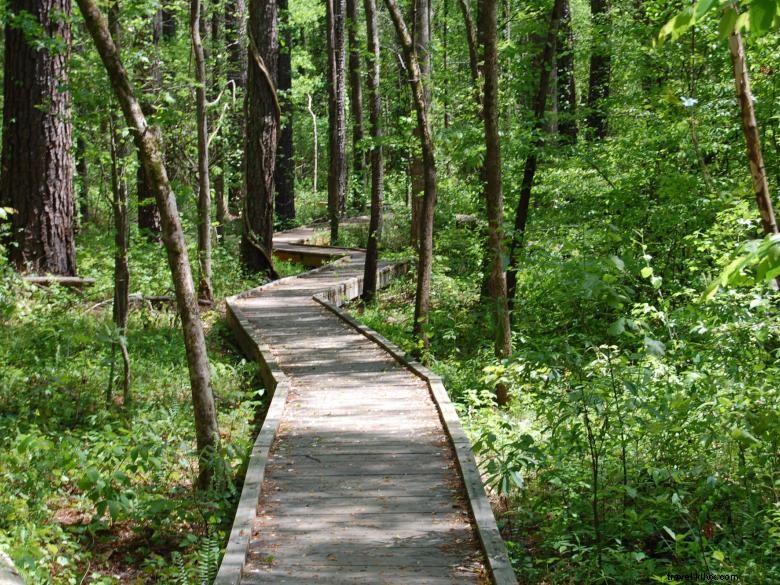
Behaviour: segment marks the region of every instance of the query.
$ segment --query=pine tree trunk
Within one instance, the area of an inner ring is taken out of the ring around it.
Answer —
[[[274,178],[281,112],[275,88],[279,47],[278,36],[278,11],[276,0],[250,0],[248,29],[249,39],[249,64],[247,78],[246,109],[245,180],[244,231],[241,244],[242,261],[248,270],[255,272],[267,272],[271,278],[277,277],[272,262],[275,184]]]
[[[483,50],[484,73],[483,110],[486,149],[485,160],[485,197],[488,214],[488,247],[490,258],[490,294],[494,312],[494,333],[495,337],[494,352],[497,359],[506,359],[511,355],[512,347],[510,319],[507,298],[507,287],[503,264],[505,253],[503,242],[503,202],[501,156],[498,118],[499,114],[498,93],[497,12],[496,0],[482,0],[480,4],[480,25]],[[496,397],[499,405],[506,405],[509,400],[507,385],[502,383],[496,386]]]
[[[177,305],[182,324],[193,400],[197,447],[200,459],[197,487],[206,488],[212,478],[214,452],[219,442],[219,433],[211,385],[206,345],[183,232],[174,195],[170,186],[162,154],[159,128],[147,126],[146,119],[136,98],[109,32],[106,22],[94,0],[78,0],[79,6],[108,75],[126,121],[131,130],[160,210],[163,228],[163,241],[166,249],[174,286]]]
[[[571,22],[571,9],[569,0],[563,0],[561,7],[559,29],[556,51],[557,74],[558,118],[558,133],[570,143],[576,143],[578,132],[576,117],[576,108],[577,104],[574,68],[574,40]]]
[[[413,0],[414,19],[413,24],[414,46],[422,77],[421,81],[425,99],[428,108],[430,107],[431,95],[430,79],[431,69],[431,53],[430,49],[431,35],[431,0]],[[411,181],[411,231],[410,236],[412,246],[416,248],[420,244],[423,229],[422,222],[426,221],[424,214],[425,171],[424,154],[412,156],[410,167]],[[419,124],[415,131],[415,135],[418,140],[423,140]]]
[[[364,178],[363,174],[365,155],[361,148],[360,144],[363,138],[363,103],[360,66],[361,59],[357,36],[357,0],[346,0],[347,27],[349,52],[349,61],[350,103],[352,122],[352,146],[353,168],[351,184],[352,196],[352,208],[356,211],[362,211],[365,207],[364,186]]]
[[[364,7],[366,22],[368,59],[367,78],[370,133],[372,144],[369,152],[371,165],[371,197],[369,231],[367,244],[364,277],[363,298],[367,303],[374,299],[377,288],[378,251],[382,231],[384,166],[381,142],[382,135],[381,120],[380,75],[381,59],[377,16],[375,0],[364,0]]]
[[[211,206],[209,172],[207,101],[206,90],[207,86],[205,57],[201,33],[201,5],[200,0],[191,0],[190,7],[190,33],[195,66],[196,88],[196,118],[198,141],[198,244],[199,278],[198,291],[201,298],[209,301],[213,300],[211,257]]]
[[[610,80],[611,70],[609,0],[591,0],[592,28],[592,36],[589,81],[589,90],[587,102],[588,112],[586,123],[596,138],[604,138],[607,133],[607,121],[606,102],[610,93]]]
[[[523,244],[533,186],[538,163],[538,150],[541,146],[544,127],[544,117],[551,79],[551,73],[562,6],[564,0],[555,0],[546,38],[540,65],[540,78],[534,103],[535,130],[536,136],[530,153],[526,159],[518,204],[516,209],[513,234],[512,233],[506,279],[510,313],[513,307],[516,288],[516,280],[518,257]]]
[[[293,106],[290,93],[292,83],[291,57],[292,49],[292,38],[289,20],[287,0],[279,0],[279,6],[283,44],[279,51],[278,66],[278,89],[281,93],[282,125],[280,132],[276,169],[276,214],[279,219],[288,222],[295,219],[295,169],[293,131]]]
[[[737,93],[740,106],[742,130],[745,138],[752,180],[757,204],[760,212],[762,225],[765,234],[771,234],[778,233],[778,227],[775,216],[770,192],[755,113],[744,47],[741,36],[738,32],[729,36],[729,44]]]
[[[327,14],[328,88],[329,147],[328,190],[328,214],[330,223],[331,245],[338,244],[339,221],[345,212],[347,175],[346,158],[345,83],[345,0],[326,0]]]
[[[390,13],[398,36],[404,51],[408,78],[411,87],[417,119],[418,135],[420,137],[423,168],[424,192],[419,213],[419,232],[417,282],[413,331],[426,350],[429,345],[427,329],[430,310],[430,296],[433,254],[433,230],[437,188],[434,146],[429,116],[429,106],[414,42],[411,37],[395,0],[384,0]]]
[[[70,0],[10,0],[6,9],[3,121],[2,148],[2,175],[0,179],[0,205],[14,208],[17,212],[11,215],[11,239],[16,245],[8,247],[9,258],[19,269],[61,275],[75,275],[76,267],[74,236],[74,167],[71,151],[72,137],[67,70],[71,38],[69,23]],[[39,23],[47,38],[61,40],[67,50],[53,51],[30,45],[33,41],[25,38],[26,30],[11,24],[10,14],[21,15],[25,13]]]

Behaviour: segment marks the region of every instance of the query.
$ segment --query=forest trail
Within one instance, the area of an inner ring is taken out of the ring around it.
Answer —
[[[228,299],[228,319],[244,350],[257,359],[267,386],[277,388],[254,449],[230,541],[215,584],[395,584],[516,583],[471,455],[470,447],[439,380],[427,381],[412,370],[426,372],[418,363],[405,368],[391,352],[395,348],[384,340],[374,341],[339,314],[336,305],[359,295],[363,272],[364,251],[305,245],[317,236],[312,228],[302,228],[275,235],[275,255],[315,266],[337,255],[341,259],[299,276],[287,278]],[[400,266],[380,262],[380,286],[386,285],[399,271]]]

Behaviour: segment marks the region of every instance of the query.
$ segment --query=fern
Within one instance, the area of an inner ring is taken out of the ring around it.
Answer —
[[[172,554],[172,561],[176,568],[176,572],[174,575],[174,585],[189,585],[189,575],[181,554],[175,550]]]
[[[220,551],[220,540],[217,530],[210,524],[205,538],[201,540],[200,546],[198,552],[198,581],[200,585],[211,585],[215,578],[218,570]]]

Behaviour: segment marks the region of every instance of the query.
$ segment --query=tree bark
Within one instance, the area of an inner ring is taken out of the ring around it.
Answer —
[[[417,281],[413,330],[416,337],[422,342],[423,348],[427,349],[429,345],[427,329],[430,309],[430,295],[433,253],[433,229],[437,187],[434,145],[430,123],[428,99],[423,82],[423,76],[417,56],[415,44],[411,37],[395,0],[384,0],[390,13],[398,36],[404,51],[407,72],[417,116],[418,135],[420,139],[423,165],[424,195],[421,202],[419,222],[420,228],[418,251]]]
[[[244,229],[241,246],[242,261],[248,270],[255,272],[266,272],[272,279],[277,276],[272,263],[275,183],[274,178],[281,112],[275,88],[279,47],[278,34],[278,9],[276,0],[250,0],[248,29],[250,58],[247,76],[246,110],[245,176]]]
[[[227,47],[227,79],[232,91],[244,89],[246,85],[248,67],[246,41],[246,5],[245,0],[226,0],[224,5],[225,33],[225,40]],[[229,184],[228,190],[230,201],[239,208],[243,206],[244,192],[244,170],[245,162],[242,158],[238,164],[232,163],[223,167]],[[232,109],[229,119],[229,140],[234,140],[236,144],[244,145],[246,140],[246,121],[244,108],[240,107]]]
[[[564,0],[561,5],[559,29],[556,51],[558,110],[559,114],[558,123],[558,133],[569,143],[576,143],[578,132],[576,117],[576,108],[577,104],[574,68],[574,39],[571,21],[571,9],[569,0]]]
[[[326,0],[327,13],[328,89],[329,147],[328,191],[328,213],[330,224],[331,245],[338,244],[339,221],[346,209],[346,191],[347,177],[346,154],[345,77],[345,44],[344,40],[345,25],[344,20],[345,0]]]
[[[197,485],[201,488],[207,487],[212,475],[214,454],[219,442],[219,434],[211,385],[205,338],[199,314],[197,297],[195,293],[184,236],[178,213],[175,196],[171,189],[162,154],[159,129],[148,126],[145,117],[137,100],[108,29],[106,22],[94,0],[77,0],[85,22],[103,62],[126,121],[131,130],[161,213],[163,237],[173,281],[178,309],[182,324],[194,407],[197,448],[200,459]]]
[[[596,138],[603,139],[607,133],[607,114],[605,101],[608,99],[610,91],[611,62],[610,35],[609,0],[591,0],[592,32],[588,99],[587,98],[588,113],[586,123]]]
[[[6,18],[2,150],[2,170],[0,178],[0,205],[13,208],[17,211],[10,216],[11,231],[9,239],[16,244],[8,247],[9,259],[18,269],[63,275],[74,275],[76,271],[74,235],[74,166],[71,152],[72,136],[67,69],[71,40],[69,21],[70,0],[9,0]],[[9,15],[26,13],[39,24],[46,40],[52,44],[47,47],[35,47],[26,37],[27,32],[13,22]]]
[[[513,308],[516,285],[516,277],[519,252],[522,248],[535,176],[538,164],[538,150],[541,146],[544,127],[544,117],[550,85],[552,68],[563,0],[555,0],[540,65],[540,79],[534,102],[535,136],[530,153],[526,159],[518,204],[515,212],[514,228],[511,239],[507,272],[507,290],[510,313]]]
[[[380,74],[381,60],[378,25],[375,0],[364,0],[364,10],[366,19],[368,59],[367,78],[371,147],[369,152],[371,164],[371,198],[369,230],[366,253],[363,293],[363,301],[370,302],[374,299],[377,287],[378,251],[382,228],[384,167],[381,140],[382,136],[381,119]]]
[[[125,140],[122,136],[120,117],[112,111],[110,119],[111,173],[113,197],[112,204],[114,223],[114,288],[112,317],[117,331],[117,339],[114,343],[114,351],[119,347],[123,358],[123,405],[127,406],[130,401],[131,368],[126,338],[128,321],[130,276],[128,259],[129,239],[128,189],[126,175],[126,161],[128,154],[128,148]],[[118,50],[121,45],[118,1],[113,1],[109,9],[109,25],[110,33]]]
[[[141,80],[141,106],[145,117],[153,116],[156,111],[155,104],[143,95],[155,96],[162,88],[162,76],[159,59],[159,50],[162,33],[163,14],[161,10],[156,10],[151,18],[150,23],[151,39],[154,53],[151,57],[151,64],[142,66],[139,76]],[[141,232],[151,241],[160,241],[162,227],[160,214],[150,181],[145,174],[145,169],[139,152],[139,163],[137,173],[138,225]]]
[[[497,41],[497,0],[481,0],[480,11],[480,24],[484,63],[483,117],[484,121],[486,151],[485,160],[485,197],[488,215],[488,248],[491,260],[490,265],[490,292],[494,315],[494,354],[499,359],[506,359],[511,355],[512,347],[510,317],[508,307],[507,286],[503,263],[505,255],[503,232],[503,203],[501,157],[499,130],[499,112],[498,95],[499,87]],[[508,387],[504,383],[496,385],[496,396],[498,404],[503,406],[509,402]]]
[[[313,191],[316,196],[318,192],[318,176],[319,170],[318,166],[319,152],[317,117],[313,109],[312,102],[312,98],[311,94],[307,94],[307,109],[312,119],[313,139]]]
[[[276,171],[276,213],[278,218],[286,223],[295,219],[295,179],[294,174],[295,168],[293,132],[293,106],[290,93],[292,85],[291,55],[292,49],[292,37],[289,21],[287,0],[279,0],[279,7],[283,44],[279,51],[278,64],[278,89],[281,94],[282,119],[277,156]]]
[[[215,135],[211,140],[213,144],[209,163],[218,165],[220,172],[213,174],[213,188],[216,207],[216,223],[217,243],[223,241],[225,233],[224,228],[228,216],[225,190],[226,186],[227,161],[225,156],[224,141],[224,126],[220,126],[214,130]],[[222,44],[224,40],[224,29],[223,24],[224,14],[218,10],[212,10],[210,26],[211,44],[214,52],[221,53]],[[211,100],[216,100],[221,93],[224,70],[224,60],[216,56],[212,61],[212,77],[210,85],[211,89]]]
[[[360,64],[361,60],[357,37],[357,0],[346,0],[347,28],[349,52],[348,66],[349,70],[350,94],[350,105],[352,121],[352,146],[353,168],[351,185],[352,195],[352,207],[356,212],[365,209],[364,186],[364,167],[365,155],[360,144],[363,138],[363,103]]]
[[[198,292],[200,297],[206,300],[213,300],[211,256],[211,209],[208,139],[207,100],[206,91],[207,86],[205,57],[201,33],[201,0],[190,0],[190,31],[192,48],[194,56],[196,84],[196,118],[198,141],[198,244],[199,276]]]
[[[729,44],[737,93],[741,112],[741,122],[743,134],[745,138],[753,186],[758,207],[760,212],[762,225],[765,234],[779,233],[771,198],[754,108],[753,100],[745,54],[744,46],[740,33],[730,35]]]
[[[431,54],[430,50],[431,34],[431,0],[413,0],[414,19],[413,38],[416,57],[420,68],[421,82],[427,108],[430,108],[431,94],[430,80],[431,68]],[[423,228],[421,222],[425,221],[423,215],[425,184],[425,165],[422,154],[413,153],[410,166],[411,182],[411,245],[416,248],[420,243]],[[422,140],[420,125],[415,130],[415,135],[418,140]]]

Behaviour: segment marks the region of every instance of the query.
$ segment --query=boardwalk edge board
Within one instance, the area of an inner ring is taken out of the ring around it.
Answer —
[[[455,451],[458,468],[467,491],[469,508],[485,556],[492,581],[496,585],[517,585],[517,580],[510,562],[506,546],[499,531],[472,452],[470,442],[463,429],[458,416],[440,377],[406,355],[400,348],[378,333],[356,320],[338,306],[344,301],[337,295],[317,294],[314,299],[350,326],[381,347],[403,366],[426,382],[439,412],[440,419]],[[331,301],[332,297],[338,298],[337,302]]]

